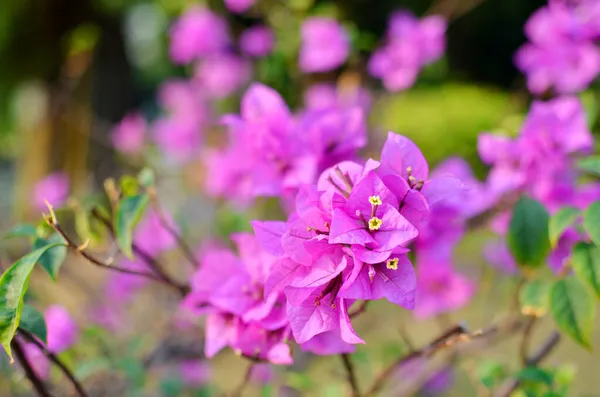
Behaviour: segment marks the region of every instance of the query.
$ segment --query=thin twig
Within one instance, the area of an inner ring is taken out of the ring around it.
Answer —
[[[456,325],[444,332],[425,347],[421,349],[413,351],[401,357],[392,363],[387,367],[378,375],[370,388],[365,394],[366,397],[371,397],[376,395],[383,388],[385,384],[394,373],[398,367],[411,360],[422,357],[428,357],[432,356],[438,352],[454,346],[459,343],[469,342],[473,340],[491,336],[499,332],[499,326],[492,326],[484,330],[478,330],[470,333],[461,325]]]
[[[536,366],[554,350],[560,341],[560,334],[556,331],[553,332],[540,347],[537,352],[528,358],[526,362],[526,366]],[[493,395],[495,397],[508,397],[520,386],[521,382],[519,379],[510,379],[500,388],[498,392]]]
[[[251,362],[248,366],[245,374],[244,377],[241,382],[234,390],[231,395],[233,397],[241,397],[243,392],[250,382],[251,377],[252,373],[255,363]]]
[[[80,382],[76,379],[74,375],[66,366],[55,354],[48,350],[46,346],[42,343],[29,332],[23,329],[19,329],[19,334],[31,343],[35,344],[46,357],[60,369],[73,385],[75,389],[80,397],[87,397],[88,395]]]
[[[523,365],[527,364],[528,360],[529,352],[528,354],[532,333],[532,332],[536,323],[537,317],[531,316],[527,320],[519,348],[520,357]]]
[[[23,368],[26,376],[31,383],[37,394],[41,397],[53,397],[47,389],[44,383],[38,376],[35,372],[27,358],[24,352],[20,343],[14,338],[11,343],[11,347],[13,351],[15,356]]]
[[[132,244],[132,249],[135,254],[140,257],[157,276],[161,278],[166,282],[178,288],[183,297],[187,294],[191,288],[187,285],[181,284],[174,280],[163,270],[163,266],[147,252],[140,247],[134,242]],[[93,217],[100,221],[106,228],[113,237],[115,237],[115,233],[114,228],[110,220],[105,217],[95,208],[91,212]]]
[[[352,397],[359,397],[361,396],[359,387],[358,386],[357,380],[353,364],[349,355],[344,353],[340,355],[343,362],[347,377],[348,384],[350,385],[352,392]]]
[[[128,269],[112,265],[112,262],[107,263],[95,257],[86,251],[87,242],[82,245],[76,244],[72,238],[61,227],[51,206],[48,206],[50,212],[49,216],[45,216],[45,220],[65,241],[69,249],[86,259],[89,262],[99,267],[126,274],[134,275],[150,279],[164,284],[176,289],[181,292],[179,285],[176,285],[152,273],[130,269]]]
[[[176,241],[178,246],[186,258],[192,266],[196,269],[200,268],[200,264],[195,255],[193,251],[185,241],[179,233],[168,221],[165,216],[162,210],[159,202],[154,188],[149,188],[148,191],[151,200],[151,204],[158,218],[161,225]]]

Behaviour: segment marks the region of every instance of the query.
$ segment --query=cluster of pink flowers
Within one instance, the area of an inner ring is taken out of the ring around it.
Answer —
[[[521,193],[525,193],[538,200],[552,213],[564,206],[572,206],[584,209],[600,196],[600,183],[577,184],[579,173],[576,166],[574,157],[591,153],[593,146],[593,138],[588,126],[583,106],[580,100],[574,97],[562,97],[546,102],[534,102],[517,138],[488,134],[480,134],[478,146],[481,159],[492,167],[487,182],[490,196],[497,200]],[[574,228],[567,230],[548,259],[550,265],[556,272],[561,269],[574,243],[583,237]],[[488,250],[488,255],[493,263],[508,270],[515,269],[514,262],[501,244],[495,243]],[[493,229],[503,236],[508,228],[509,213],[505,213],[493,221]]]
[[[600,3],[594,0],[571,1],[563,0],[551,0],[548,5],[543,7],[531,16],[525,27],[525,31],[530,42],[524,45],[517,53],[515,59],[516,64],[522,72],[526,74],[529,90],[535,94],[542,94],[551,89],[559,95],[575,93],[584,90],[600,73],[600,49],[597,45],[600,35]]]
[[[240,203],[247,203],[253,198],[259,196],[292,196],[301,185],[314,183],[319,172],[333,162],[355,158],[357,150],[366,145],[366,129],[363,111],[359,106],[345,106],[329,103],[317,109],[309,110],[294,116],[278,93],[269,87],[254,83],[243,96],[240,114],[224,116],[223,121],[228,130],[228,143],[223,149],[210,149],[204,157],[208,171],[207,190],[211,195]]]
[[[302,40],[299,57],[299,65],[301,70],[306,73],[325,72],[332,70],[342,65],[346,60],[350,52],[350,38],[348,32],[335,19],[323,17],[312,17],[305,20],[302,25],[301,30],[301,38]]]
[[[385,88],[389,91],[400,91],[412,87],[421,69],[425,66],[435,61],[441,57],[445,49],[445,37],[446,23],[441,16],[430,16],[419,20],[408,12],[396,12],[390,17],[386,41],[383,46],[374,52],[369,62],[369,73],[373,76],[381,79]]]
[[[473,289],[469,281],[454,272],[451,265],[452,242],[460,235],[465,220],[477,212],[467,204],[479,197],[448,171],[437,172],[430,176],[426,160],[413,142],[391,132],[382,150],[381,161],[369,160],[363,163],[342,161],[324,170],[315,183],[309,178],[297,180],[294,186],[296,197],[287,221],[253,221],[255,236],[247,234],[233,235],[240,257],[222,249],[210,250],[204,255],[201,268],[194,278],[193,290],[183,306],[198,313],[208,312],[206,352],[209,357],[226,345],[245,355],[282,364],[292,362],[287,343],[291,337],[304,349],[321,355],[353,351],[356,344],[365,342],[355,333],[350,320],[349,308],[358,300],[363,301],[385,299],[407,309],[415,309],[415,298],[422,317],[454,309],[466,303]],[[275,92],[257,84],[246,94],[242,106],[242,116],[229,121],[237,134],[238,143],[242,134],[255,134],[247,142],[267,144],[271,154],[284,143],[274,139],[289,136],[290,113]],[[422,266],[426,268],[422,291],[417,292],[417,278],[408,254],[411,243],[421,256],[423,251],[431,254]],[[272,174],[272,182],[280,184],[289,176],[280,170],[293,170],[294,152],[290,150],[278,160],[292,162],[286,166],[274,161],[272,167],[281,172]],[[246,164],[244,171],[255,179],[267,175],[266,165],[259,175],[253,175],[257,167]],[[282,194],[281,190],[272,190],[273,194]],[[237,154],[236,160],[248,158]]]

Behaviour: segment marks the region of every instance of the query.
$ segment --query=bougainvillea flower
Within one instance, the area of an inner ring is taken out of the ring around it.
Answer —
[[[272,30],[266,26],[260,25],[247,28],[241,35],[239,41],[240,48],[244,54],[252,57],[261,58],[269,55],[272,51],[275,44],[275,36]]]
[[[115,149],[125,154],[134,155],[140,153],[143,148],[148,128],[147,122],[141,114],[133,113],[125,116],[119,124],[114,129],[111,136],[112,142]]]
[[[41,180],[33,187],[33,203],[36,210],[43,211],[47,209],[45,202],[47,202],[54,207],[60,207],[65,204],[69,193],[70,185],[68,176],[62,172],[54,172]]]
[[[203,57],[220,53],[224,51],[230,46],[231,40],[227,24],[223,18],[211,12],[209,9],[200,7],[191,7],[175,22],[170,31],[170,46],[169,51],[171,59],[178,64],[186,64]]]
[[[176,231],[178,229],[172,217],[167,213],[163,212],[164,220],[169,228],[166,228],[156,211],[152,210],[147,212],[137,225],[133,236],[133,240],[136,245],[151,256],[155,256],[176,246],[176,240],[172,233],[169,229]]]
[[[445,41],[444,36],[446,28],[446,23],[440,16],[433,16],[427,17],[420,21],[408,12],[396,12],[390,18],[386,43],[373,53],[368,66],[370,74],[381,79],[385,88],[390,91],[398,91],[406,89],[413,85],[419,72],[424,66],[433,62],[441,57],[445,49]]]
[[[416,302],[414,313],[415,317],[420,318],[427,318],[459,309],[467,304],[471,299],[475,291],[475,287],[474,283],[453,269],[450,261],[451,259],[447,254],[449,251],[443,247],[439,249],[435,247],[431,247],[427,252],[419,251],[418,266]]]
[[[301,37],[302,41],[299,58],[299,65],[301,70],[308,73],[317,72],[326,72],[334,69],[342,65],[346,60],[349,54],[350,48],[350,40],[347,31],[334,19],[322,17],[311,17],[304,20],[301,29]]]
[[[220,54],[218,55],[210,56],[199,62],[195,70],[194,80],[202,91],[210,98],[223,98],[231,95],[244,86],[249,81],[251,73],[251,65],[244,59],[232,54]]]
[[[225,5],[229,11],[236,13],[242,13],[246,11],[254,4],[255,0],[224,0]]]
[[[47,346],[49,350],[55,353],[59,353],[64,351],[71,347],[75,342],[78,336],[78,329],[77,325],[68,312],[63,306],[54,305],[49,307],[45,310],[44,317],[47,329]]]
[[[183,308],[188,311],[203,314],[208,313],[206,329],[206,341],[205,350],[207,357],[211,357],[227,346],[247,356],[264,359],[276,364],[288,364],[292,361],[289,347],[286,343],[289,336],[288,321],[285,312],[285,301],[279,291],[265,292],[265,282],[276,259],[258,245],[255,238],[249,234],[241,233],[233,236],[239,251],[239,256],[224,248],[210,248],[201,258],[201,267],[193,277],[191,285],[192,291],[183,302]]]

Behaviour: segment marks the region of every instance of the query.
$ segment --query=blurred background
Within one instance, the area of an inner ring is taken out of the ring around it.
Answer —
[[[158,89],[165,80],[189,75],[190,69],[173,65],[168,56],[168,26],[193,0],[1,0],[0,5],[0,189],[0,231],[18,222],[39,220],[39,211],[30,198],[37,183],[51,172],[63,171],[70,180],[70,196],[83,198],[102,191],[104,180],[140,169],[144,162],[121,158],[112,147],[110,135],[115,125],[127,114],[138,109],[150,120],[160,112],[155,98]],[[253,78],[278,89],[293,109],[301,105],[303,90],[312,83],[324,80],[348,81],[364,75],[365,61],[356,55],[344,72],[304,76],[296,68],[300,22],[308,15],[335,15],[352,33],[353,46],[358,54],[371,51],[384,34],[389,13],[403,7],[417,14],[441,13],[450,19],[445,58],[426,68],[413,88],[394,95],[378,89],[370,118],[370,146],[365,153],[377,153],[388,129],[413,138],[433,165],[452,154],[465,157],[482,179],[487,171],[476,155],[476,138],[481,131],[499,130],[516,133],[530,100],[523,77],[513,65],[513,54],[524,42],[523,25],[532,12],[547,2],[540,0],[261,0],[258,9],[239,16],[227,12],[220,0],[209,0],[204,2],[228,19],[235,35],[260,21],[274,28],[277,39],[274,53],[257,63]],[[103,346],[112,339],[109,331],[91,327],[84,336],[88,346],[66,358],[78,369],[98,377],[97,395],[180,395],[175,382],[169,383],[169,366],[146,371],[127,356],[148,355],[168,332],[168,317],[164,310],[177,304],[167,292],[148,291],[129,307],[116,347]],[[163,190],[169,192],[163,204],[172,211],[182,230],[201,229],[189,238],[196,243],[205,235],[227,235],[231,230],[243,229],[253,216],[277,218],[267,201],[243,215],[221,210],[196,191],[203,171],[193,162],[181,168],[156,163]],[[369,348],[359,348],[359,371],[367,380],[398,351],[398,330],[404,323],[418,346],[440,332],[434,320],[407,326],[414,321],[403,311],[386,311],[382,302],[358,320],[357,330],[369,341]],[[509,299],[514,287],[510,280],[496,281],[498,275],[493,270],[482,270],[479,244],[486,236],[470,236],[461,249],[462,266],[476,270],[471,273],[484,281],[476,301],[469,308],[452,314],[451,322],[465,320],[474,327],[486,325],[504,305],[499,297]],[[98,283],[105,275],[71,258],[78,265],[66,266],[65,275],[57,284],[33,277],[38,302],[63,303],[83,322],[91,303],[102,298]],[[343,389],[338,363],[319,359],[308,371],[300,365],[285,374],[287,381],[303,395],[339,396]],[[577,364],[575,395],[599,396],[594,377],[600,369],[600,355],[586,352],[565,340],[551,360]],[[225,385],[243,376],[245,364],[228,352],[210,363],[217,384]],[[28,386],[4,363],[0,387],[0,395],[27,395]],[[469,381],[479,364],[467,364],[448,396],[482,395]],[[121,354],[117,379],[102,377],[102,363],[91,358],[105,354]],[[1,243],[0,260],[4,267],[23,252],[23,246],[12,241]],[[106,383],[141,382],[143,392],[110,391]],[[504,357],[515,349],[510,340],[486,353],[486,358]],[[219,113],[236,112],[240,98],[227,98],[217,104]],[[597,109],[594,90],[582,94],[591,113]],[[363,83],[378,88],[377,82],[366,79]],[[251,391],[265,395],[265,390],[255,386]],[[369,338],[370,332],[377,335],[376,342]],[[186,267],[175,264],[172,270]]]

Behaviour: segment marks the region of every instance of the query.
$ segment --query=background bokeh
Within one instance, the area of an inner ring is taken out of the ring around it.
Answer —
[[[4,0],[0,1],[0,225],[3,232],[16,222],[35,221],[40,217],[29,199],[36,182],[51,172],[62,169],[70,177],[72,197],[91,197],[102,188],[104,179],[139,169],[141,164],[121,158],[111,147],[109,135],[114,125],[135,108],[151,118],[159,112],[154,98],[158,86],[169,77],[184,76],[190,71],[170,63],[167,52],[169,23],[191,2],[184,0]],[[530,101],[523,77],[513,65],[513,54],[524,41],[523,24],[534,10],[546,3],[541,0],[339,0],[266,0],[261,2],[261,15],[277,32],[276,52],[257,64],[257,79],[278,89],[292,108],[301,104],[303,88],[320,79],[355,79],[365,67],[360,58],[350,60],[351,68],[343,75],[301,76],[294,63],[299,44],[299,23],[309,14],[337,15],[353,33],[353,44],[366,52],[372,49],[384,32],[389,12],[406,7],[418,15],[434,11],[450,16],[446,57],[424,70],[415,87],[395,95],[378,90],[370,120],[370,142],[365,154],[378,152],[388,129],[413,138],[433,165],[452,154],[466,158],[481,178],[487,173],[476,152],[476,138],[481,131],[501,130],[515,135]],[[65,358],[83,374],[95,374],[99,395],[120,395],[119,382],[145,382],[145,389],[162,391],[143,395],[178,395],[176,386],[164,381],[172,367],[141,368],[130,357],[146,356],[170,331],[168,311],[177,304],[167,291],[148,290],[127,307],[127,315],[118,335],[93,327],[86,330],[82,350]],[[207,235],[227,236],[231,231],[249,228],[246,221],[254,216],[277,219],[278,211],[270,200],[262,200],[247,215],[217,206],[197,191],[204,171],[194,162],[181,169],[158,161],[153,166],[160,177],[164,204],[195,243]],[[403,310],[386,310],[386,303],[377,303],[357,321],[356,329],[370,344],[358,349],[358,371],[365,384],[401,347],[398,343],[400,329],[421,345],[440,332],[436,321],[416,322]],[[473,278],[482,280],[477,300],[469,308],[452,314],[448,321],[464,321],[476,328],[490,322],[515,290],[513,285],[486,266],[478,251],[485,235],[470,235],[459,249],[460,264]],[[49,303],[62,303],[83,322],[92,303],[102,299],[100,285],[105,274],[71,257],[60,282],[55,284],[34,275],[34,300],[42,307]],[[282,378],[303,395],[342,396],[342,376],[337,361],[317,359],[315,363],[301,360]],[[598,396],[595,378],[600,371],[600,354],[585,352],[566,340],[550,361],[571,362],[577,367],[576,395]],[[210,363],[215,381],[225,387],[243,376],[245,363],[227,352]],[[0,358],[0,396],[28,395],[26,382]],[[468,371],[460,372],[449,396],[485,395],[468,380],[477,376],[477,363],[466,363]],[[4,268],[26,248],[13,240],[0,244],[0,262]],[[485,353],[487,359],[516,357],[514,340],[510,339]],[[237,33],[256,22],[258,15],[226,15]],[[103,361],[94,358],[104,356],[116,358],[120,376],[102,374]],[[581,95],[591,115],[597,114],[597,88]],[[238,98],[223,100],[219,105],[222,114],[238,109]],[[171,255],[172,270],[186,272],[178,254]],[[221,0],[208,0],[212,8],[226,13]],[[184,342],[195,335],[181,335],[174,339]],[[600,331],[594,336],[594,345],[600,344]],[[539,327],[540,336],[547,330]]]

